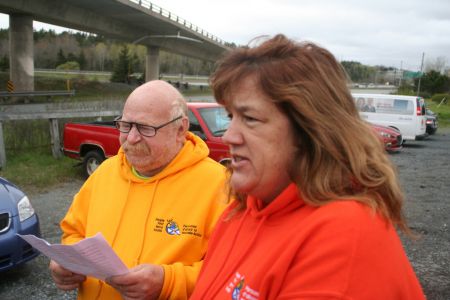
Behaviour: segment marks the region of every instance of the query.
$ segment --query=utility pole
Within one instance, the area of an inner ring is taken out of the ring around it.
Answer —
[[[399,82],[399,87],[401,87],[403,75],[402,66],[402,61],[401,59],[400,67]]]
[[[417,92],[417,96],[419,96],[421,81],[423,66],[424,61],[424,57],[425,53],[423,51],[422,58],[420,72],[420,76],[419,78]]]

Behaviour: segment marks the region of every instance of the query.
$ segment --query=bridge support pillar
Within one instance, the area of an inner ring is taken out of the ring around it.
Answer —
[[[33,19],[31,15],[15,14],[11,14],[9,17],[9,22],[10,30],[9,28],[10,64],[10,79],[13,83],[14,87],[14,91],[34,91],[34,57],[33,24]]]
[[[146,82],[159,79],[159,47],[147,47],[146,64],[145,76],[145,80]]]

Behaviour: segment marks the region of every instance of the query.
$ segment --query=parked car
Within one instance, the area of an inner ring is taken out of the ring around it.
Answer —
[[[429,109],[426,109],[426,132],[431,135],[435,134],[438,128],[438,116],[434,112]]]
[[[224,107],[216,103],[204,102],[188,102],[188,117],[190,122],[190,126],[189,130],[203,139],[211,150],[209,156],[213,159],[225,165],[230,161],[229,149],[228,146],[223,143],[222,136],[224,134],[228,127],[230,120]]]
[[[402,134],[397,129],[377,124],[370,124],[377,134],[379,136],[380,140],[384,145],[385,146],[385,150],[389,152],[397,152],[401,150],[402,148],[403,141]]]
[[[13,268],[34,258],[40,253],[32,247],[16,234],[30,234],[41,237],[39,219],[33,208],[29,199],[18,187],[5,179],[0,177],[0,272]]]
[[[115,127],[113,121],[100,121],[102,122],[78,123],[66,123],[64,127],[62,152],[67,156],[81,161],[83,168],[83,172],[86,178],[107,158],[116,154],[120,146],[119,137],[119,132]],[[229,160],[229,153],[228,146],[223,143],[221,138],[228,126],[229,120],[225,109],[217,103],[203,102],[188,102],[188,115],[190,123],[190,131],[196,134],[204,140],[208,146],[210,152],[209,157],[225,165]]]

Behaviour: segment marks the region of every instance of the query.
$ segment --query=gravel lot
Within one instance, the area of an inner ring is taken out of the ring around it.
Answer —
[[[424,141],[408,142],[401,152],[389,155],[392,160],[398,167],[399,174],[407,197],[405,205],[407,218],[411,227],[420,234],[418,240],[412,240],[402,237],[408,255],[419,278],[429,300],[450,300],[450,183],[450,129],[444,130],[440,128],[435,135]],[[5,300],[25,299],[29,300],[62,299],[75,299],[75,293],[65,293],[57,290],[50,278],[48,270],[48,259],[40,255],[38,258],[16,269],[0,274],[0,299]],[[79,179],[57,187],[48,193],[29,195],[32,202],[40,218],[43,237],[53,244],[59,242],[60,234],[58,223],[65,213],[71,201],[73,196],[83,183]]]

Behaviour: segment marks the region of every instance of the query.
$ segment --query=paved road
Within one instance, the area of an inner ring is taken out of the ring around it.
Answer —
[[[418,240],[414,241],[403,238],[405,248],[427,296],[429,300],[450,300],[450,294],[450,129],[446,128],[446,130],[438,129],[437,134],[432,136],[427,140],[408,143],[400,154],[390,156],[397,166],[406,195],[405,210],[410,227],[420,235]]]

